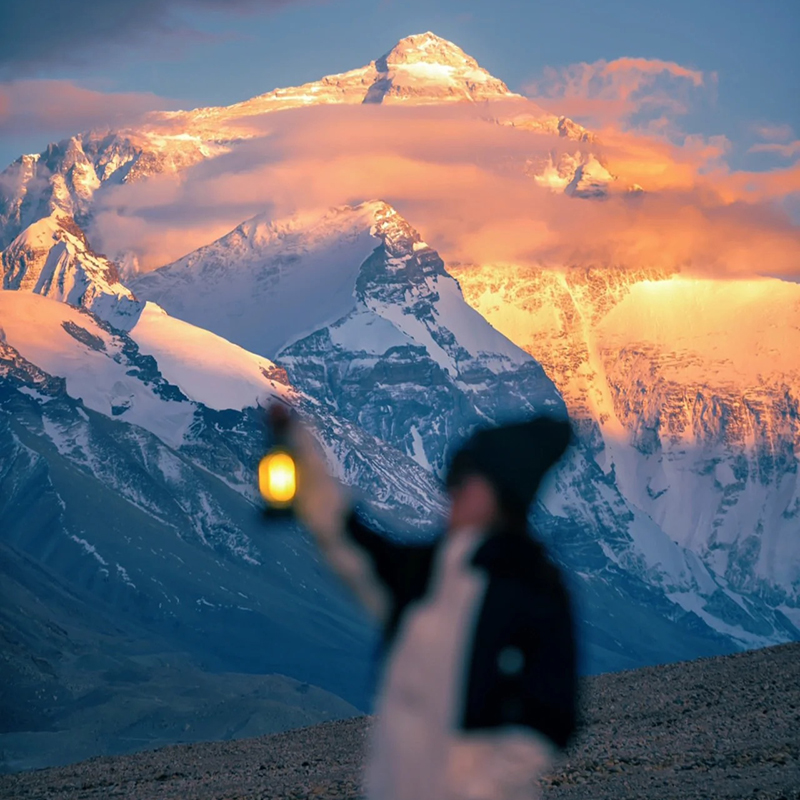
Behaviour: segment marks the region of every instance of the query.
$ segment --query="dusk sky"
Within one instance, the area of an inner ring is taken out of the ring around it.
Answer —
[[[5,165],[24,152],[39,152],[48,142],[134,111],[233,103],[281,86],[295,85],[362,65],[386,52],[400,37],[427,30],[454,41],[514,90],[538,96],[546,69],[632,57],[670,62],[703,75],[680,116],[682,132],[727,137],[727,160],[732,168],[758,170],[786,167],[797,160],[800,125],[800,86],[797,44],[800,33],[800,4],[794,0],[673,0],[669,3],[635,0],[536,2],[529,0],[330,0],[325,1],[207,0],[163,2],[159,0],[114,0],[101,6],[73,0],[14,2],[0,32],[0,159]],[[75,93],[75,86],[101,94]]]

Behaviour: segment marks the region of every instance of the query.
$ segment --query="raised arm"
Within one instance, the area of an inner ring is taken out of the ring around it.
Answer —
[[[406,593],[409,559],[419,548],[407,547],[391,540],[371,529],[359,515],[347,490],[329,473],[326,463],[317,443],[307,428],[294,417],[289,426],[289,440],[296,458],[298,473],[298,489],[295,501],[295,510],[298,518],[314,536],[322,552],[332,567],[353,591],[365,607],[382,623],[388,623],[399,599]]]

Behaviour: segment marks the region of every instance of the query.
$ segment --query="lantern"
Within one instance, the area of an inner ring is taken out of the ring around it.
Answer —
[[[282,450],[275,450],[264,456],[259,465],[259,489],[262,496],[270,508],[277,509],[285,509],[291,506],[296,494],[297,486],[297,475],[295,462],[290,454]]]

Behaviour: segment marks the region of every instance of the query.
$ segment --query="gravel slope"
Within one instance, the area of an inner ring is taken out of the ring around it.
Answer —
[[[719,800],[723,798],[764,798],[770,800],[800,800],[800,644],[795,643],[758,651],[588,678],[585,688],[585,728],[564,761],[544,782],[548,800],[651,798]],[[103,798],[206,800],[359,798],[359,772],[366,741],[368,719],[357,718],[254,739],[170,747],[131,756],[95,759],[71,766],[0,777],[0,798],[34,800],[99,800]]]

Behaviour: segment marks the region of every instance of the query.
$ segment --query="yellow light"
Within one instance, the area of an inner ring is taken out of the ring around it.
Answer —
[[[294,499],[297,486],[295,461],[289,454],[283,451],[273,451],[264,457],[259,464],[259,489],[264,499],[273,507],[288,506]]]

